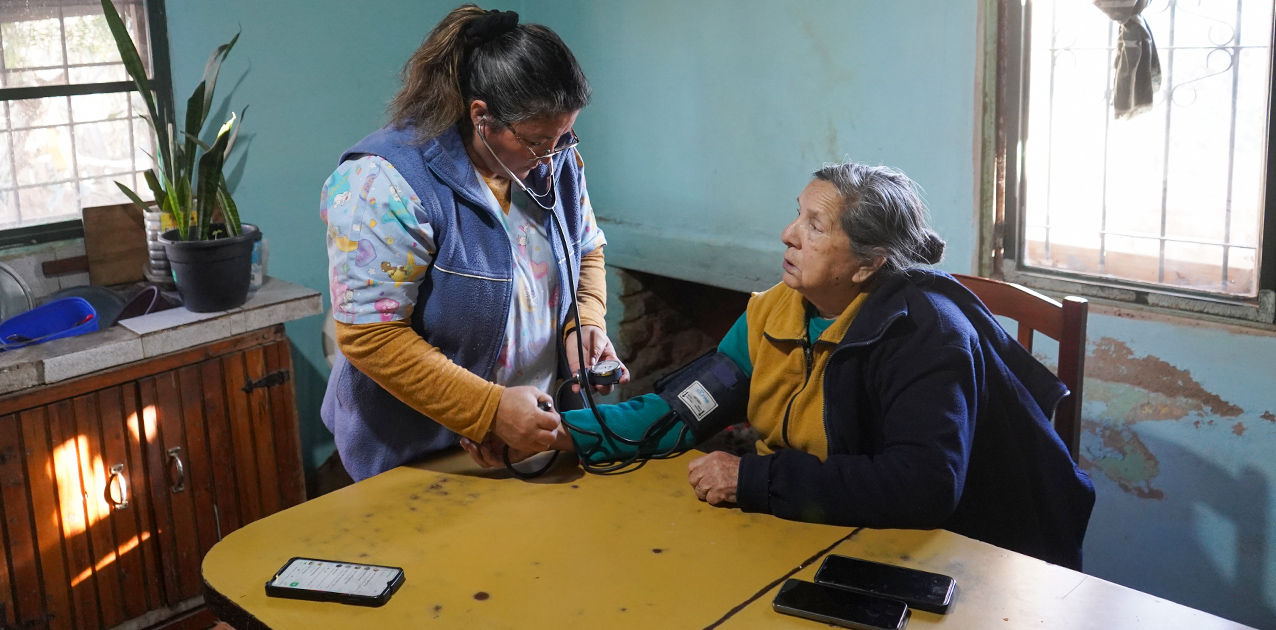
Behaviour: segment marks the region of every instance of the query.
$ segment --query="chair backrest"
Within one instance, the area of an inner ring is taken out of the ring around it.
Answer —
[[[1080,436],[1088,303],[1086,299],[1072,296],[1065,297],[1062,303],[1020,285],[972,276],[954,274],[955,278],[979,297],[992,313],[1014,320],[1018,323],[1017,340],[1030,353],[1033,348],[1033,332],[1037,331],[1057,341],[1059,345],[1057,376],[1069,388],[1070,394],[1061,401],[1055,413],[1054,427],[1076,462],[1078,455]]]

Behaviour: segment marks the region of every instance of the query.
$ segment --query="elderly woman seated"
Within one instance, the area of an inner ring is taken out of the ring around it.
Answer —
[[[575,450],[583,460],[597,462],[670,453],[693,446],[704,415],[719,410],[744,416],[760,434],[756,455],[709,454],[689,462],[689,481],[701,500],[800,521],[883,528],[941,528],[1079,570],[1082,542],[1094,500],[1094,489],[1050,426],[1049,419],[1067,388],[1001,328],[979,299],[947,274],[918,266],[939,262],[945,243],[926,225],[925,208],[911,180],[896,170],[848,162],[822,167],[798,197],[797,215],[780,236],[786,247],[782,283],[752,297],[746,310],[717,348],[735,366],[727,374],[721,361],[710,369],[723,378],[690,376],[682,381],[738,383],[716,392],[689,387],[597,407],[608,427],[604,431],[591,410],[566,411],[562,421],[570,430],[554,448]],[[476,459],[493,463],[490,449],[467,446]]]

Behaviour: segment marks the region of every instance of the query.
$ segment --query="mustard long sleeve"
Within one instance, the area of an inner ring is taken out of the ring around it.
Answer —
[[[582,325],[594,325],[606,332],[606,283],[605,260],[603,251],[604,247],[600,247],[582,256],[580,264],[579,283],[577,289],[578,309]],[[574,321],[569,319],[564,327],[564,337],[576,327]]]
[[[496,415],[503,387],[476,375],[456,364],[412,329],[409,320],[362,324],[336,323],[337,339],[341,352],[351,364],[401,401],[451,430],[478,442],[487,434]]]

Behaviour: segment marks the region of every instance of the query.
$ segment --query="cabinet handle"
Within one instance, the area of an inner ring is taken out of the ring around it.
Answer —
[[[124,464],[117,464],[110,467],[108,482],[105,489],[105,497],[107,502],[116,510],[125,509],[129,507],[129,488],[127,478],[123,473],[124,468]],[[112,483],[118,481],[120,492],[120,500],[116,501],[112,495],[111,490]]]
[[[185,490],[186,475],[184,464],[180,455],[181,451],[181,447],[173,447],[168,449],[167,453],[172,463],[175,464],[177,471],[177,479],[171,487],[171,493],[179,493]]]
[[[241,390],[246,393],[250,393],[256,389],[273,387],[290,381],[290,370],[279,370],[268,374],[257,380],[248,380]]]

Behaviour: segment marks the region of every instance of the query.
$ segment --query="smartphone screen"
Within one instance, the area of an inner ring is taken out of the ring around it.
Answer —
[[[292,558],[266,585],[267,594],[272,596],[367,605],[382,605],[402,582],[403,571],[399,568],[304,558]]]
[[[916,609],[943,614],[951,603],[955,582],[951,577],[924,571],[831,554],[823,562],[815,577],[817,583],[900,600]]]
[[[899,630],[907,620],[908,606],[902,602],[789,578],[783,585],[773,601],[775,611],[858,630]]]

